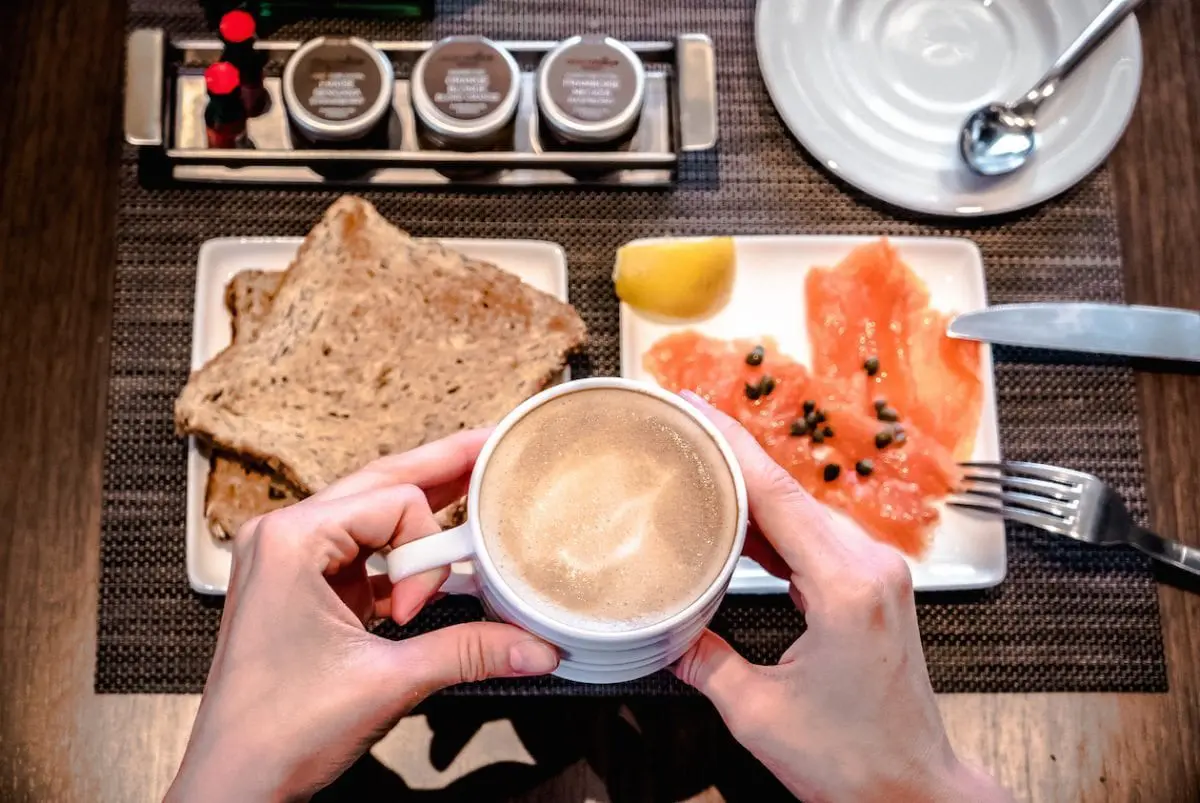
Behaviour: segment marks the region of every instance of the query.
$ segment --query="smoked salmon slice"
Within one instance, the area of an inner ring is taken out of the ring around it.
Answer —
[[[969,458],[980,413],[983,391],[978,343],[949,339],[945,334],[947,316],[929,308],[929,291],[886,239],[855,248],[836,268],[811,268],[806,277],[807,324],[812,351],[812,368],[818,376],[844,381],[866,406],[879,399],[937,441],[959,459]],[[865,368],[869,360],[874,360],[877,368],[869,375]]]
[[[819,500],[846,512],[876,538],[892,544],[909,554],[918,555],[926,546],[930,526],[938,520],[936,501],[951,489],[959,476],[952,457],[938,442],[914,425],[904,427],[904,443],[879,446],[875,437],[890,427],[862,409],[861,401],[844,383],[814,376],[804,366],[779,353],[773,342],[727,341],[706,337],[691,330],[661,338],[644,356],[644,365],[661,386],[675,392],[689,389],[741,423],[761,443],[768,454]],[[797,435],[793,427],[813,411],[821,413],[820,440],[811,434]],[[746,357],[757,348],[762,349],[757,364],[750,364]],[[869,461],[870,471],[861,475],[856,467]],[[763,393],[764,377],[770,377],[771,389]],[[836,476],[829,478],[830,466],[836,466]]]
[[[913,394],[908,412],[913,423],[935,436],[959,460],[970,460],[979,423],[983,399],[983,385],[981,377],[980,346],[975,342],[950,338],[945,334],[951,316],[927,310],[910,330],[908,369],[912,380]]]

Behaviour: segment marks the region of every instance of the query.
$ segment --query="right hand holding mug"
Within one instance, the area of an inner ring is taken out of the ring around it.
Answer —
[[[750,664],[710,630],[673,668],[677,676],[710,698],[735,737],[793,793],[806,801],[1007,801],[1012,799],[992,778],[959,762],[949,743],[931,687],[919,637],[912,583],[907,564],[897,552],[858,533],[836,531],[828,512],[764,452],[744,428],[687,391],[682,395],[706,414],[728,439],[744,472],[752,518],[759,531],[748,536],[746,553],[773,573],[791,582],[790,595],[805,615],[808,628],[773,667]]]

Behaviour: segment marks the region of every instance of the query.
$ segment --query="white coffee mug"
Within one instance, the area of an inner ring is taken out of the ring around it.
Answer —
[[[521,627],[557,647],[562,657],[556,676],[585,683],[614,683],[632,680],[663,669],[679,659],[698,638],[713,617],[727,589],[744,544],[748,518],[746,490],[741,470],[728,443],[712,423],[684,400],[654,386],[618,378],[595,378],[568,382],[547,389],[518,406],[500,423],[484,446],[472,474],[467,501],[467,520],[464,525],[399,546],[387,555],[388,574],[393,582],[459,561],[471,561],[475,586],[469,591],[479,597],[491,616]],[[592,629],[559,621],[521,598],[499,573],[489,553],[480,526],[479,503],[481,486],[491,456],[508,431],[528,413],[551,400],[567,394],[596,389],[622,389],[650,395],[680,411],[699,424],[719,448],[734,483],[737,508],[737,525],[730,551],[717,577],[691,604],[663,621],[626,630]]]

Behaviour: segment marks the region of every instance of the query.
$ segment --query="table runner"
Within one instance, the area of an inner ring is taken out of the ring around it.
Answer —
[[[385,216],[417,236],[545,239],[563,244],[569,260],[570,298],[587,323],[592,339],[575,375],[619,374],[618,310],[609,279],[614,251],[625,240],[656,235],[751,234],[945,235],[971,237],[983,251],[992,303],[1063,299],[1121,302],[1124,294],[1111,180],[1103,168],[1065,196],[1029,213],[982,223],[924,221],[884,208],[815,167],[776,116],[758,72],[753,39],[753,3],[722,0],[596,0],[447,0],[431,22],[341,21],[298,23],[281,29],[279,37],[300,38],[320,32],[351,32],[371,38],[435,38],[453,33],[483,33],[497,38],[554,39],[580,32],[605,32],[628,39],[664,38],[680,32],[705,32],[714,39],[717,54],[721,140],[717,151],[685,157],[675,189],[659,191],[366,192]],[[188,373],[196,256],[201,242],[217,236],[303,236],[338,193],[315,190],[145,189],[136,180],[136,152],[126,147],[122,157],[102,535],[96,691],[110,693],[201,692],[215,642],[222,600],[193,594],[186,583],[184,545],[185,443],[173,435],[172,402]],[[1155,584],[1145,560],[1130,550],[1090,548],[1021,527],[1009,527],[1009,576],[999,588],[977,593],[921,597],[920,624],[934,687],[941,692],[1166,691],[1166,676]],[[1002,451],[1008,457],[1085,469],[1112,483],[1144,522],[1146,506],[1134,383],[1129,365],[1104,359],[1059,365],[1036,351],[995,350]],[[787,598],[728,598],[713,625],[753,661],[773,661],[804,627]],[[552,679],[489,682],[457,688],[455,694],[653,695],[688,692],[662,672],[632,683],[591,688]],[[195,0],[133,0],[128,27],[160,26],[176,36],[205,34],[203,15]],[[449,598],[433,606],[407,628],[384,628],[391,637],[481,617],[474,599]]]

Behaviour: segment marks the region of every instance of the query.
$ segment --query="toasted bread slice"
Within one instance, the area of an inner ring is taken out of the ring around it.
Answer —
[[[233,538],[244,523],[255,517],[289,505],[303,498],[302,494],[267,467],[246,460],[235,454],[217,451],[212,455],[205,502],[205,513],[208,529],[213,536],[221,540]],[[225,302],[230,314],[233,342],[248,342],[255,337],[283,276],[283,272],[248,270],[237,273],[226,288]],[[436,518],[443,528],[455,526],[465,518],[465,500],[460,500],[438,512]]]
[[[246,343],[255,339],[283,279],[285,271],[244,270],[236,274],[226,287],[225,296],[225,304],[231,319],[232,343]]]
[[[287,506],[301,499],[302,495],[267,468],[244,460],[234,454],[217,451],[212,455],[205,499],[205,513],[208,529],[214,537],[222,540],[232,538],[244,523],[254,517]],[[226,287],[225,302],[231,317],[232,343],[245,343],[254,339],[283,277],[283,272],[248,270],[236,274]]]
[[[218,447],[267,464],[303,492],[314,492],[382,455],[403,451],[465,428],[493,424],[560,373],[568,354],[584,345],[586,328],[573,308],[490,264],[471,260],[432,241],[416,241],[390,224],[365,200],[348,196],[336,201],[305,241],[280,286],[254,339],[235,343],[191,376],[176,403],[177,431],[205,437]]]

